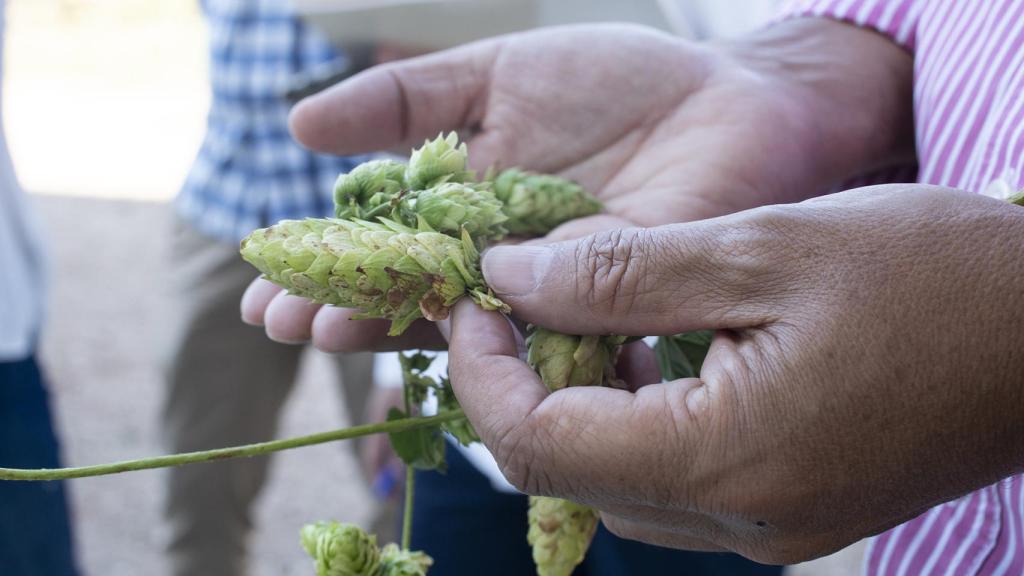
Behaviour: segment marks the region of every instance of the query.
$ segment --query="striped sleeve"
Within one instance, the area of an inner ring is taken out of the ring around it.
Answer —
[[[913,51],[915,47],[916,31],[922,4],[927,0],[788,0],[782,13],[782,19],[806,17],[822,17],[834,19],[873,29],[891,38],[898,44],[908,50]]]

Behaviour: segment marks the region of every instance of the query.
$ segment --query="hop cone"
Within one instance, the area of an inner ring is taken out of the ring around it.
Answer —
[[[453,132],[446,136],[440,135],[432,141],[426,141],[421,148],[413,150],[405,176],[408,188],[415,190],[423,190],[447,182],[465,182],[473,179],[473,173],[467,170],[467,149],[465,144],[460,144],[457,134]]]
[[[423,317],[433,320],[446,318],[450,307],[467,292],[484,308],[507,310],[507,306],[487,292],[479,267],[479,255],[467,233],[459,240],[433,231],[419,231],[385,219],[378,224],[359,220],[307,219],[302,221],[286,220],[268,228],[256,230],[242,242],[241,254],[270,280],[294,293],[320,303],[360,309],[363,313],[357,318],[383,318],[393,321],[389,334],[400,335],[414,320]]]
[[[502,224],[508,219],[502,210],[502,203],[496,199],[493,193],[486,188],[458,183],[445,183],[429,189],[411,193],[402,201],[398,210],[402,221],[410,226],[416,226],[419,218],[434,230],[458,237],[463,228],[474,238],[500,239],[507,233]]]
[[[1024,206],[1024,190],[1022,190],[1012,195],[1008,198],[1008,202],[1012,203],[1017,205]]]
[[[433,558],[420,551],[411,551],[402,549],[394,544],[388,544],[382,549],[381,556],[382,576],[426,576],[428,568],[433,564]]]
[[[509,220],[504,224],[511,234],[520,235],[543,235],[566,221],[598,213],[602,208],[602,204],[576,183],[556,176],[537,174],[514,169],[502,171],[494,180],[494,194],[504,205],[504,210]]]
[[[599,517],[596,511],[586,506],[555,498],[530,496],[528,541],[532,547],[534,561],[537,567],[538,576],[569,576],[584,557],[596,530]]]
[[[304,526],[301,531],[301,542],[304,549],[314,560],[317,576],[382,576],[381,555],[376,543],[376,538],[353,525],[334,522],[320,522],[316,524]]]
[[[336,181],[334,191],[335,213],[338,218],[351,219],[355,218],[367,219],[386,213],[391,207],[392,200],[403,191],[406,166],[402,163],[390,160],[373,160],[359,165],[347,174],[340,175]]]
[[[619,347],[625,339],[619,336],[577,336],[561,334],[542,328],[536,328],[528,338],[526,343],[528,347],[527,362],[540,376],[545,385],[552,391],[572,386],[588,386],[611,385],[618,387],[619,383],[615,378],[614,366],[617,356]]]

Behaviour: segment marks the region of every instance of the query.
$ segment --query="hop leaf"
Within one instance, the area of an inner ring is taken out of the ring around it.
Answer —
[[[597,512],[586,506],[555,498],[531,496],[528,516],[529,522],[528,541],[532,548],[533,559],[537,567],[538,576],[569,576],[577,565],[582,562],[596,529],[599,518]]]
[[[390,160],[374,160],[360,164],[349,173],[340,175],[336,181],[334,191],[335,213],[338,218],[351,219],[369,219],[375,216],[385,214],[393,202],[402,193],[406,168],[405,164]]]
[[[654,348],[657,361],[662,375],[665,379],[672,380],[683,378],[698,377],[703,363],[710,347],[714,332],[707,330],[690,332],[676,335],[659,337]]]
[[[426,141],[421,148],[413,150],[406,173],[406,185],[413,190],[423,190],[447,182],[465,182],[473,179],[473,173],[466,169],[468,153],[465,143],[460,145],[457,134],[453,132],[446,136],[440,135],[432,141]]]
[[[576,183],[556,176],[536,174],[516,169],[502,171],[494,180],[494,194],[504,205],[504,210],[509,220],[504,224],[512,235],[543,235],[561,224],[570,220],[598,213],[602,210],[602,204]]]
[[[375,536],[368,534],[357,526],[335,522],[321,522],[304,526],[301,531],[301,543],[306,552],[313,558],[317,576],[382,576],[381,553],[377,546]]]
[[[356,318],[384,318],[392,321],[390,335],[399,335],[415,320],[422,317],[432,320],[447,318],[450,306],[467,293],[484,308],[507,311],[508,307],[490,293],[484,284],[479,267],[479,254],[469,236],[464,230],[461,239],[430,231],[419,231],[385,219],[378,223],[329,219],[286,220],[268,228],[256,230],[242,242],[241,255],[271,281],[298,295],[306,297],[316,302],[360,309],[362,313]]]
[[[615,378],[614,365],[617,358],[619,346],[626,340],[620,336],[578,336],[562,334],[541,328],[536,328],[527,339],[527,362],[540,376],[545,385],[552,391],[572,386],[590,386],[609,385],[620,387],[620,382]]]
[[[393,544],[388,544],[382,549],[381,556],[382,576],[426,576],[429,568],[433,563],[433,559],[423,552],[404,550]]]

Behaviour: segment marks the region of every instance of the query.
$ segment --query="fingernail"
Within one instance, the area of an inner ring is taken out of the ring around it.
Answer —
[[[498,246],[487,251],[484,256],[482,266],[486,282],[499,295],[519,296],[534,291],[546,271],[552,257],[552,250],[545,246]]]

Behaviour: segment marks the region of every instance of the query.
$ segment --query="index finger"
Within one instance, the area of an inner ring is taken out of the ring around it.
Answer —
[[[290,119],[291,132],[299,142],[315,151],[344,155],[388,149],[434,136],[441,132],[473,127],[482,120],[491,69],[502,40],[486,40],[442,52],[374,67],[300,102],[293,108]]]

